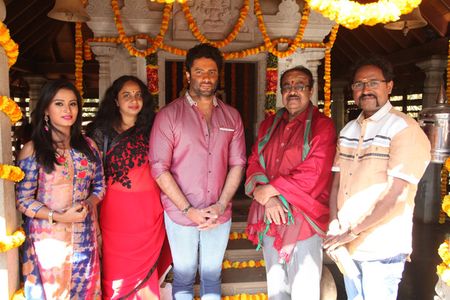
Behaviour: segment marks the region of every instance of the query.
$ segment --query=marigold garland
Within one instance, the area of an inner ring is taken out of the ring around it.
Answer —
[[[443,261],[442,263],[437,266],[436,271],[437,275],[448,285],[450,286],[450,256],[449,245],[449,241],[447,238],[447,240],[443,242],[440,246],[438,250],[439,255]]]
[[[266,89],[265,116],[267,117],[276,113],[276,95],[278,84],[278,57],[271,53],[268,53],[267,59],[266,76]]]
[[[294,53],[300,46],[301,41],[303,37],[306,26],[308,22],[310,10],[308,5],[305,2],[302,14],[299,24],[296,36],[286,51],[278,51],[268,35],[267,30],[264,23],[262,11],[260,5],[259,0],[254,0],[254,12],[257,19],[258,27],[263,36],[264,44],[267,50],[268,51],[273,54],[280,58],[288,57]]]
[[[26,299],[25,296],[23,287],[21,288],[14,293],[11,299],[12,300],[24,300]]]
[[[446,219],[447,212],[444,208],[444,204],[445,200],[449,198],[450,196],[447,195],[448,178],[449,174],[450,166],[450,157],[448,158],[447,158],[441,170],[441,193],[440,197],[441,203],[441,209],[439,215],[438,223],[440,224],[444,224]]]
[[[448,49],[448,53],[447,70],[447,83],[446,87],[447,99],[448,103],[450,103],[450,38],[448,42],[449,44]]]
[[[14,101],[10,98],[6,96],[0,96],[0,110],[8,116],[10,120],[13,124],[20,120],[22,117],[22,112],[16,102]]]
[[[339,23],[332,28],[329,39],[328,43],[326,43],[325,57],[324,72],[324,108],[323,112],[326,116],[331,117],[331,51],[337,36],[337,34],[339,27]]]
[[[24,243],[25,239],[25,233],[23,229],[19,227],[19,229],[12,234],[13,235],[9,235],[2,237],[0,237],[0,252],[5,252],[18,247]]]
[[[195,20],[194,19],[190,11],[189,5],[185,1],[181,6],[183,12],[185,16],[185,18],[192,33],[195,38],[202,43],[209,43],[214,46],[218,48],[224,47],[234,40],[238,34],[244,23],[249,11],[249,0],[244,0],[244,1],[240,10],[239,17],[234,26],[232,30],[224,40],[216,42],[208,40],[200,31]]]
[[[0,21],[0,46],[4,48],[6,55],[8,58],[8,66],[10,67],[16,63],[19,53],[19,49],[18,44],[13,41],[10,35],[9,30],[4,23]]]
[[[173,3],[168,3],[164,6],[161,25],[158,35],[154,38],[151,46],[145,50],[138,50],[131,44],[130,40],[126,35],[122,22],[118,0],[111,0],[111,4],[114,14],[114,22],[118,31],[120,40],[128,51],[132,56],[145,57],[157,51],[157,50],[161,45],[168,27],[172,9],[173,7]]]
[[[248,235],[244,232],[245,233],[235,232],[231,232],[229,236],[229,240],[235,240],[248,239]]]
[[[356,1],[344,0],[305,0],[312,8],[331,20],[352,30],[362,24],[363,24],[372,26],[379,23],[385,23],[398,20],[402,14],[406,14],[410,12],[420,4],[422,0],[383,0],[366,4],[361,4]]]
[[[24,172],[18,167],[9,165],[1,164],[0,165],[0,178],[16,182],[20,182],[24,177]]]
[[[79,92],[82,98],[84,93],[83,88],[83,62],[84,64],[83,57],[83,44],[82,27],[82,23],[80,22],[76,22],[75,27],[75,85]]]
[[[244,293],[235,295],[227,296],[223,296],[222,295],[221,300],[266,300],[268,299],[268,295],[264,293],[252,294],[247,294]],[[194,297],[195,300],[200,300],[200,297]]]
[[[254,268],[264,267],[265,266],[265,262],[264,259],[261,259],[261,260],[254,261],[256,260],[242,261],[237,261],[233,262],[229,260],[224,260],[222,264],[222,268],[224,269],[228,269],[232,268],[235,269]]]

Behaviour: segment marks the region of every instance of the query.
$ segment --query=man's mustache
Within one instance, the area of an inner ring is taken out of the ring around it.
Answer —
[[[371,93],[366,93],[368,94],[363,94],[358,98],[360,101],[363,100],[364,97],[372,97],[376,99],[377,101],[378,99],[376,95]]]

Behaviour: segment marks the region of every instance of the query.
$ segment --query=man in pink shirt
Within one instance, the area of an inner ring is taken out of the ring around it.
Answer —
[[[259,128],[258,137],[249,159],[245,186],[247,195],[254,199],[249,213],[247,230],[250,240],[262,247],[266,265],[268,292],[269,299],[297,299],[320,300],[320,282],[322,266],[322,239],[328,223],[329,213],[328,202],[331,180],[331,167],[335,152],[336,134],[332,120],[321,113],[310,101],[313,90],[313,77],[311,71],[301,65],[283,72],[280,81],[283,106],[276,114],[264,120]]]
[[[193,299],[193,288],[198,266],[200,266],[200,295],[202,299],[221,299],[221,274],[222,262],[228,240],[231,223],[231,200],[237,189],[241,180],[246,161],[245,152],[245,144],[242,120],[237,110],[217,99],[215,94],[223,61],[222,55],[218,49],[208,44],[201,44],[189,49],[186,59],[186,74],[189,88],[185,95],[175,100],[163,108],[156,116],[150,139],[150,151],[149,156],[152,167],[152,174],[162,190],[161,197],[165,212],[165,222],[174,264],[173,299]]]

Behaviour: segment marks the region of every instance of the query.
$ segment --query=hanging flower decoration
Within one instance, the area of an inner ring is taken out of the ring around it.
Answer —
[[[447,158],[441,170],[441,199],[440,197],[441,203],[442,203],[438,221],[439,224],[444,224],[446,219],[447,212],[444,208],[444,203],[448,203],[449,200],[448,200],[450,196],[447,193],[448,179],[450,167],[450,157],[448,158]]]
[[[268,51],[273,54],[280,58],[287,57],[291,55],[300,47],[300,43],[303,37],[306,26],[307,25],[310,11],[309,6],[305,2],[304,6],[301,19],[298,28],[297,33],[294,39],[286,51],[278,51],[268,35],[267,30],[264,23],[262,11],[260,5],[259,0],[254,0],[254,12],[257,19],[258,27],[263,36],[264,44],[267,50]]]
[[[2,237],[0,237],[0,252],[5,252],[18,247],[24,243],[25,239],[25,233],[23,229],[19,227],[19,229],[12,234],[13,235],[9,235]]]
[[[438,250],[439,255],[443,261],[442,263],[437,266],[437,274],[446,284],[450,286],[450,256],[449,245],[449,241],[447,238],[447,240],[443,242],[440,246]]]
[[[157,51],[163,42],[164,36],[168,28],[170,18],[173,5],[173,3],[168,3],[164,6],[161,26],[158,34],[154,40],[151,46],[145,50],[138,50],[131,44],[130,39],[126,35],[122,22],[118,0],[112,0],[111,4],[114,14],[114,22],[118,31],[120,40],[128,51],[132,56],[145,57]]]
[[[449,43],[448,48],[448,53],[447,70],[447,83],[446,87],[447,100],[449,104],[450,102],[450,38],[448,42]]]
[[[380,0],[375,2],[364,4],[358,3],[357,1],[343,0],[306,0],[314,11],[315,10],[331,20],[350,29],[353,29],[363,24],[372,26],[379,23],[385,23],[398,20],[402,14],[406,14],[409,13],[420,4],[422,0]]]
[[[332,28],[329,39],[328,43],[326,43],[325,57],[324,72],[324,108],[323,112],[326,116],[331,117],[331,51],[333,46],[336,39],[339,26],[339,23]]]
[[[21,288],[14,293],[11,299],[12,300],[26,300],[23,287]]]
[[[232,262],[229,260],[224,260],[222,266],[223,269],[231,269],[231,268],[235,269],[254,268],[264,267],[265,266],[265,262],[262,258],[261,260],[254,261],[256,260],[242,261],[238,261]]]
[[[145,58],[147,59],[146,60],[147,83],[148,89],[151,95],[153,95],[156,103],[155,104],[155,110],[158,111],[159,109],[158,102],[159,90],[158,69],[158,58],[156,53],[154,53]]]
[[[450,195],[446,195],[443,200],[442,203],[441,208],[443,213],[450,217]]]
[[[10,120],[13,124],[20,120],[22,117],[22,112],[16,102],[14,101],[10,98],[6,96],[0,96],[0,110],[8,116]]]
[[[83,44],[82,27],[82,23],[80,22],[76,22],[75,27],[75,85],[79,92],[82,98],[84,93],[83,88],[83,62],[84,64],[83,57]]]
[[[265,113],[266,117],[275,114],[276,110],[276,96],[278,80],[278,57],[271,53],[268,53],[267,59],[266,78],[266,94]]]
[[[24,177],[24,173],[19,167],[8,165],[0,164],[0,177],[1,179],[5,179],[16,182],[20,182]]]
[[[19,49],[18,44],[13,41],[10,36],[9,30],[8,29],[4,23],[0,21],[0,46],[4,48],[6,55],[8,58],[8,66],[10,67],[16,63],[19,53]]]
[[[182,10],[185,16],[185,18],[192,33],[195,38],[202,43],[208,43],[218,48],[224,47],[234,40],[238,34],[244,23],[249,11],[249,0],[244,0],[243,4],[240,10],[239,17],[232,30],[224,40],[217,42],[208,40],[200,31],[195,20],[194,19],[190,11],[189,5],[185,1],[181,6]]]

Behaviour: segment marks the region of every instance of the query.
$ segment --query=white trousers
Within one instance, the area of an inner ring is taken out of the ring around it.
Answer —
[[[291,299],[296,300],[320,300],[320,284],[323,258],[322,243],[323,240],[317,234],[305,240],[298,241],[291,255],[290,261],[285,264],[279,263],[279,257],[278,253],[273,247],[274,237],[264,236],[263,243],[263,251],[266,267],[268,294],[269,300],[287,300]]]

